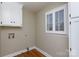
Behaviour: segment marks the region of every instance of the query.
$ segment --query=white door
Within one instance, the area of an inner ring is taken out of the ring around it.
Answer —
[[[79,57],[79,45],[78,47],[79,43],[79,2],[72,2],[68,3],[68,10],[69,8],[68,12],[70,17],[69,16],[69,20],[71,23],[69,26],[69,47],[71,51],[69,51],[69,55],[73,57],[76,56],[74,57]]]
[[[71,49],[70,56],[75,57],[73,56],[78,57],[79,57],[79,18],[75,18],[77,19],[73,19],[71,20],[70,31],[71,29],[70,36],[70,41],[71,45],[70,43],[71,46],[70,46],[72,50]]]

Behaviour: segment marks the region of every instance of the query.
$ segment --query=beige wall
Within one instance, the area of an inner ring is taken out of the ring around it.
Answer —
[[[66,56],[64,57],[68,56],[68,52],[66,52],[68,49],[68,35],[67,34],[63,35],[61,34],[47,33],[45,31],[45,12],[49,11],[54,8],[64,4],[66,3],[55,3],[54,5],[52,4],[48,6],[47,6],[42,10],[37,13],[37,36],[36,43],[37,47],[41,48],[43,50],[52,56],[56,57],[61,56],[59,57],[64,56],[62,57]]]
[[[1,30],[1,38],[0,36],[1,40],[0,38],[1,50],[1,54],[0,52],[1,56],[7,55],[14,52],[25,49],[25,48],[35,46],[35,14],[31,12],[24,8],[23,9],[23,27],[21,28],[16,28],[6,27],[2,27]],[[15,38],[13,39],[8,39],[8,33],[15,33]]]
[[[24,8],[23,9],[23,27],[21,28],[17,28],[5,27],[1,27],[0,32],[1,32],[0,35],[0,46],[1,44],[0,48],[1,47],[0,49],[1,53],[0,51],[1,56],[3,56],[17,51],[22,50],[28,47],[28,46],[32,47],[30,46],[35,46],[35,45],[39,48],[40,48],[49,54],[56,57],[61,56],[68,56],[68,52],[66,52],[67,50],[65,49],[68,49],[68,37],[67,33],[66,35],[55,34],[51,33],[46,33],[45,30],[45,12],[49,11],[55,7],[57,7],[65,3],[55,3],[55,5],[51,4],[52,5],[47,6],[36,14],[33,13]],[[15,39],[8,39],[8,33],[15,33]]]

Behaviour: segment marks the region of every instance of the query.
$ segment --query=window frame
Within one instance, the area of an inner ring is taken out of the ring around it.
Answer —
[[[49,31],[47,30],[47,15],[52,13],[53,14],[52,11],[48,12],[45,14],[45,24],[46,26],[45,26],[46,32],[48,32],[51,33],[53,30],[52,31]],[[52,20],[52,23],[53,23],[53,20]],[[52,18],[52,19],[54,19]],[[54,16],[54,15],[53,15]]]
[[[67,28],[66,24],[67,14],[67,5],[65,5],[67,4],[63,5],[59,7],[55,8],[50,11],[45,13],[45,32],[48,33],[53,33],[62,34],[66,34],[67,32],[66,28]],[[56,31],[55,28],[55,12],[60,11],[60,10],[64,10],[64,31]],[[47,15],[51,14],[52,12],[53,16],[53,21],[52,19],[53,23],[53,30],[52,31],[48,31],[47,28]]]

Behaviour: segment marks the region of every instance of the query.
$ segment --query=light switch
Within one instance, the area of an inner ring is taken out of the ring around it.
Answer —
[[[27,34],[25,34],[25,37],[27,37]]]

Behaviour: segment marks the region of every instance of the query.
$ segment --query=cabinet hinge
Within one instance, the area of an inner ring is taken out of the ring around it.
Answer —
[[[70,23],[71,25],[71,20]]]
[[[0,2],[2,4],[4,2]]]
[[[69,17],[71,17],[71,14],[69,14]]]
[[[71,47],[70,50],[71,51],[72,51]]]
[[[2,25],[2,20],[1,23]]]

